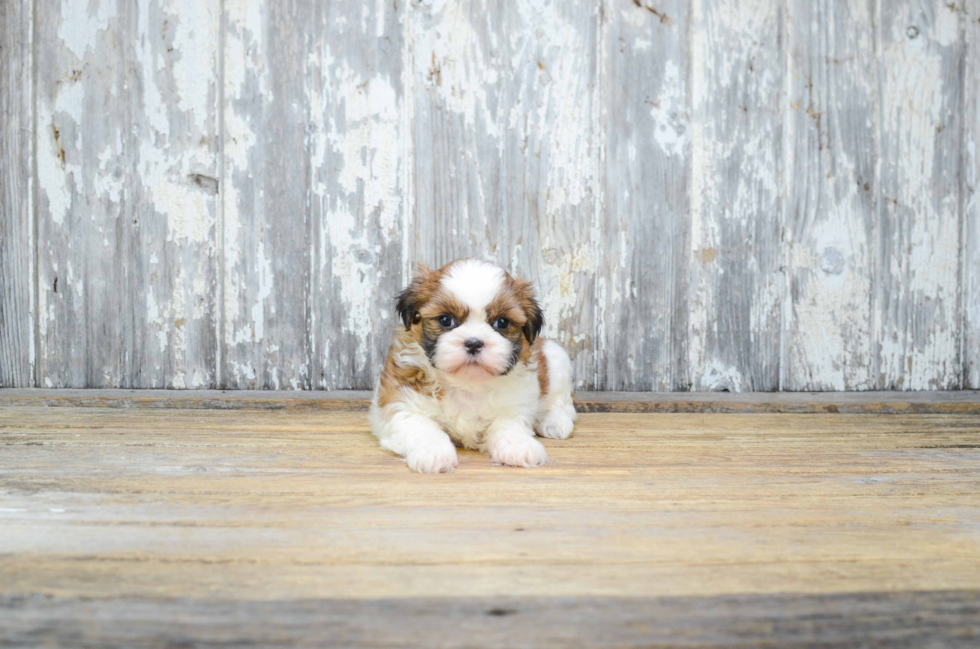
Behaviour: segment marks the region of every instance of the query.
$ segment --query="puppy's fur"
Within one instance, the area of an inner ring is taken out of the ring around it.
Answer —
[[[398,327],[374,396],[370,416],[372,428],[382,447],[403,456],[411,469],[422,472],[452,472],[457,465],[456,446],[488,453],[495,463],[533,468],[547,462],[546,450],[534,435],[564,440],[571,434],[576,416],[572,400],[571,364],[565,351],[554,342],[538,338],[544,320],[529,283],[513,277],[492,264],[474,259],[457,260],[435,271],[421,265],[414,279],[398,298],[397,308],[402,324]]]

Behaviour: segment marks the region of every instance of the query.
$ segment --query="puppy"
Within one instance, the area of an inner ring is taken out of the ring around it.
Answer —
[[[482,260],[464,259],[433,270],[420,265],[412,283],[399,295],[396,308],[404,326],[398,327],[371,405],[370,422],[382,447],[404,457],[411,470],[430,473],[453,471],[458,464],[456,446],[483,451],[496,463],[532,468],[546,463],[547,451],[534,435],[563,440],[571,434],[576,416],[572,399],[571,361],[560,345],[537,337],[543,325],[543,315],[533,295],[531,285]]]

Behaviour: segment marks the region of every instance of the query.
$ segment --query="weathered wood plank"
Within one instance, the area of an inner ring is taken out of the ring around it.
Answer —
[[[311,388],[313,312],[310,305],[314,257],[311,215],[311,162],[307,147],[311,108],[304,81],[307,77],[314,2],[251,2],[247,0],[229,0],[223,4],[223,86],[222,261],[219,384],[226,388]]]
[[[0,387],[25,387],[34,385],[34,325],[33,302],[34,272],[34,220],[32,200],[33,182],[33,71],[32,45],[33,25],[33,2],[29,0],[9,0],[0,4]]]
[[[597,108],[594,104],[598,13],[596,4],[588,0],[551,0],[512,6],[478,0],[465,0],[455,3],[412,3],[411,24],[412,90],[415,108],[414,157],[414,211],[406,225],[408,261],[438,265],[459,257],[487,258],[535,283],[547,320],[544,335],[560,342],[573,358],[575,385],[583,387],[594,385],[594,284],[597,261],[597,157],[599,144],[594,126]]]
[[[877,74],[875,54],[875,5],[874,1],[818,0],[795,0],[789,4],[789,106],[785,113],[791,149],[788,156],[789,202],[787,220],[788,295],[783,388],[790,390],[868,390],[876,384],[872,362],[875,211],[876,119]]]
[[[821,593],[980,589],[980,447],[977,415],[581,415],[574,437],[562,442],[548,441],[550,464],[534,471],[496,467],[482,453],[462,452],[457,473],[433,477],[411,473],[400,459],[379,449],[363,413],[223,411],[74,408],[0,408],[0,594],[103,598],[282,599],[430,597],[709,596],[736,593]]]
[[[818,595],[781,594],[672,598],[633,598],[603,597],[334,600],[248,601],[121,599],[108,600],[29,596],[0,597],[0,619],[8,647],[98,647],[105,649],[182,645],[207,648],[248,645],[290,647],[415,647],[433,642],[446,649],[472,647],[478,638],[480,647],[510,649],[514,647],[649,648],[687,646],[760,648],[805,647],[874,647],[878,649],[924,647],[974,649],[980,637],[980,592],[967,590],[893,593],[877,592]]]
[[[737,393],[687,392],[658,393],[612,392],[577,392],[575,403],[578,412],[643,413],[775,413],[922,414],[980,414],[980,392],[970,391],[940,392],[848,392]]]
[[[214,231],[218,169],[217,144],[218,1],[177,0],[165,3],[117,3],[106,0],[64,3],[48,0],[36,2],[38,234],[38,382],[39,386],[134,387],[208,387],[214,384]]]
[[[398,11],[393,4],[254,3],[236,2],[226,4],[225,91],[225,178],[222,385],[231,388],[368,388],[379,373],[390,337],[390,299],[400,290],[402,237],[402,45]]]
[[[604,153],[602,232],[596,275],[599,310],[597,322],[597,386],[613,390],[685,390],[692,385],[688,365],[688,335],[690,262],[689,180],[691,112],[689,102],[689,3],[685,1],[654,2],[642,0],[609,2],[605,7],[602,59],[602,114],[607,149]]]
[[[0,406],[28,405],[50,407],[60,406],[114,408],[184,409],[257,410],[347,410],[368,411],[372,396],[371,391],[344,391],[336,392],[313,390],[303,391],[213,390],[185,390],[179,391],[155,390],[81,389],[58,389],[29,388],[0,390]]]
[[[310,113],[308,152],[312,167],[311,196],[315,264],[312,281],[312,386],[322,389],[371,389],[384,363],[395,322],[393,297],[403,288],[402,255],[408,157],[404,147],[413,107],[404,100],[402,24],[410,3],[384,2],[370,3],[314,2],[312,8],[306,89]]]
[[[779,386],[782,299],[784,294],[782,228],[782,179],[783,47],[782,4],[776,0],[745,3],[734,0],[698,0],[693,3],[691,35],[692,161],[690,185],[692,262],[689,331],[691,386],[697,390],[776,390]]]
[[[885,0],[880,3],[879,77],[880,81],[880,183],[878,191],[879,229],[875,277],[875,320],[877,324],[877,388],[882,389],[950,389],[962,386],[960,294],[960,198],[961,158],[964,131],[963,104],[964,47],[960,37],[961,13],[956,4],[941,0]]]
[[[964,80],[964,113],[965,126],[963,172],[964,184],[960,201],[964,206],[963,218],[961,260],[963,267],[962,296],[960,302],[964,322],[963,337],[963,387],[969,389],[980,389],[980,7],[968,3],[963,5],[967,56]]]
[[[660,413],[822,413],[915,414],[980,414],[980,391],[873,392],[750,393],[684,392],[579,392],[574,397],[579,412]],[[169,409],[350,410],[367,410],[372,396],[370,391],[281,391],[277,392],[197,390],[172,391],[158,390],[57,390],[28,388],[0,390],[0,406],[62,406]]]

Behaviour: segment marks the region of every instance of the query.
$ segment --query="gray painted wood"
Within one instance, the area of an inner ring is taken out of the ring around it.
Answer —
[[[688,38],[691,25],[688,1],[665,2],[611,2],[606,5],[603,39],[602,117],[605,134],[601,252],[597,269],[598,334],[597,359],[598,385],[611,390],[687,390],[691,384],[688,356],[689,283],[692,262],[689,181],[691,158],[690,59]]]
[[[306,85],[310,44],[314,28],[312,2],[228,2],[223,4],[223,82],[222,123],[224,148],[221,224],[222,235],[220,349],[220,387],[232,389],[249,388],[311,388],[311,286],[314,258],[310,212],[311,164],[307,147],[307,132],[311,117]]]
[[[963,140],[964,184],[961,197],[964,221],[962,230],[961,261],[963,269],[962,297],[960,303],[963,315],[963,388],[980,389],[980,6],[966,5],[964,9],[967,60],[963,86],[965,94],[964,101],[965,136]]]
[[[954,590],[927,592],[878,592],[810,594],[742,594],[700,597],[525,597],[251,601],[128,598],[98,599],[33,595],[0,597],[0,617],[8,647],[98,647],[105,649],[182,645],[205,648],[247,645],[291,647],[417,647],[430,641],[434,629],[439,629],[438,646],[447,648],[480,646],[490,648],[575,646],[584,648],[673,647],[681,646],[762,648],[848,646],[902,649],[917,647],[973,648],[980,639],[980,592]]]
[[[735,0],[696,0],[692,6],[691,42],[692,159],[690,183],[692,264],[689,327],[690,380],[694,389],[743,391],[779,389],[781,313],[784,299],[782,185],[783,164],[782,139],[784,34],[782,22],[783,2],[764,0],[749,5]]]
[[[787,40],[790,44],[788,76],[789,100],[784,110],[789,148],[786,160],[788,198],[785,249],[788,278],[785,315],[784,388],[790,390],[869,390],[877,385],[872,367],[874,255],[877,142],[875,124],[877,89],[874,28],[876,17],[874,0],[800,0],[789,3]]]
[[[310,193],[315,259],[312,289],[313,386],[319,389],[344,389],[372,386],[385,360],[395,322],[394,297],[403,288],[402,265],[403,225],[409,160],[402,145],[409,131],[404,88],[404,42],[401,21],[406,19],[407,2],[350,3],[337,0],[328,3],[314,2],[311,23],[313,31],[307,73],[312,184]]]
[[[39,343],[37,382],[39,386],[142,387],[210,387],[214,381],[214,231],[217,184],[217,2],[117,3],[106,0],[67,3],[36,1],[37,115],[38,305],[37,332]]]
[[[393,322],[392,300],[418,261],[436,265],[464,255],[488,258],[537,283],[548,321],[546,332],[570,350],[579,388],[645,390],[843,390],[980,388],[980,215],[978,185],[980,8],[941,0],[761,0],[750,5],[732,0],[553,0],[504,6],[480,0],[357,3],[333,2],[24,0],[3,5],[0,265],[0,385],[108,387],[369,389],[380,370]]]
[[[290,3],[230,3],[225,6],[224,165],[223,255],[222,386],[227,388],[330,389],[371,385],[383,363],[393,322],[393,297],[402,286],[403,157],[402,152],[402,42],[399,16],[393,4],[363,5],[339,2],[298,2]]]
[[[30,0],[6,0],[0,4],[0,387],[23,387],[33,385],[33,367],[34,349],[32,301],[33,297],[33,213],[31,201],[32,159],[32,34],[33,14]]]
[[[558,340],[573,356],[576,386],[594,386],[593,350],[595,345],[594,284],[601,249],[597,247],[596,110],[594,105],[598,14],[596,4],[587,0],[552,0],[514,5],[465,0],[456,3],[411,3],[410,48],[414,118],[414,209],[406,228],[408,261],[439,265],[463,256],[490,259],[525,279],[534,281],[546,317],[544,336]]]
[[[962,380],[960,339],[962,318],[959,313],[961,205],[959,200],[963,141],[963,77],[964,49],[961,37],[961,10],[945,0],[882,0],[879,26],[880,132],[880,182],[878,190],[878,246],[875,273],[875,299],[877,388],[884,389],[949,389],[959,387]]]

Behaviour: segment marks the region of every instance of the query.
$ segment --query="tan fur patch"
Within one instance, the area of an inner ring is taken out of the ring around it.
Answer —
[[[543,340],[538,339],[534,346],[534,357],[537,362],[537,374],[541,398],[543,398],[549,393],[549,385],[548,362],[543,350]]]
[[[513,323],[508,332],[500,332],[506,337],[516,342],[520,336],[525,334],[524,329],[532,317],[537,317],[538,329],[541,323],[541,313],[534,299],[532,283],[506,274],[502,289],[487,308],[488,322],[492,324],[497,318],[502,316],[508,318]],[[522,349],[520,359],[526,362],[530,357],[525,343]],[[527,343],[534,342],[527,339]]]
[[[402,389],[409,389],[425,396],[432,396],[434,391],[434,383],[430,376],[421,368],[414,366],[405,366],[398,364],[396,360],[397,354],[413,343],[417,343],[420,333],[417,327],[407,332],[400,327],[396,330],[395,339],[391,347],[379,382],[378,395],[378,404],[382,408],[391,403],[400,400],[400,393]]]

